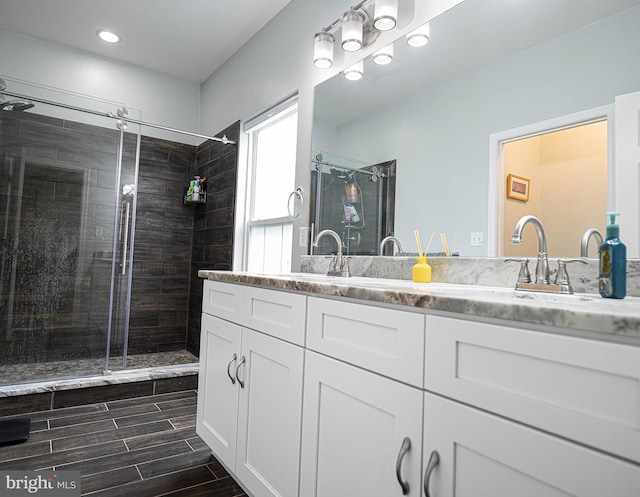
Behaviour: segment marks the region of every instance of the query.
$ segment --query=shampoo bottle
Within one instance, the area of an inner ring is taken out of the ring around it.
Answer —
[[[610,222],[606,228],[606,240],[599,246],[599,290],[602,297],[609,298],[623,299],[626,295],[626,246],[619,240],[619,227],[615,222],[615,218],[620,214],[616,212],[609,212]]]

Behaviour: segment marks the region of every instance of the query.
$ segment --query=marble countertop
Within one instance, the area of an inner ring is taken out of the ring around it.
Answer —
[[[437,282],[427,283],[415,283],[409,280],[361,277],[342,278],[310,273],[264,274],[242,272],[201,270],[197,273],[201,278],[333,297],[345,297],[368,301],[492,318],[592,332],[635,342],[640,338],[640,297],[628,297],[622,300],[604,299],[599,294],[581,293],[564,295],[516,291],[512,288],[504,287],[457,284]]]

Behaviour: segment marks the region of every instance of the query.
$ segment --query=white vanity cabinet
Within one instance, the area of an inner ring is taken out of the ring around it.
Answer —
[[[206,280],[204,288],[197,421],[197,432],[210,447],[215,455],[237,478],[254,497],[277,496],[298,496],[303,367],[304,349],[300,346],[274,336],[281,335],[298,342],[304,343],[304,319],[306,298],[302,296],[210,281]],[[245,324],[256,326],[256,330],[248,328]],[[262,321],[267,332],[260,330]],[[209,313],[219,314],[225,320]]]
[[[356,496],[379,497],[409,496],[442,497],[640,496],[640,347],[579,336],[579,332],[550,327],[529,329],[516,322],[492,320],[451,313],[440,313],[337,298],[329,298],[206,280],[203,307],[197,430],[216,455],[254,497],[344,497]]]

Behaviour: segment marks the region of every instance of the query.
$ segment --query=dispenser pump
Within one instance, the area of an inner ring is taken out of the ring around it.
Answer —
[[[619,225],[615,223],[616,217],[620,215],[618,212],[607,212],[606,214],[610,219],[610,223],[606,227],[606,238],[618,238],[620,233]]]

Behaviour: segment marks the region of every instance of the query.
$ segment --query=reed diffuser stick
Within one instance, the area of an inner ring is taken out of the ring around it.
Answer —
[[[428,244],[424,255],[427,256],[429,248],[432,242],[436,230],[433,230],[433,231]]]
[[[418,230],[414,230],[414,235],[415,237],[418,250],[418,256],[422,257],[422,250],[420,238]]]

